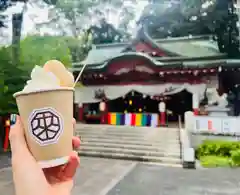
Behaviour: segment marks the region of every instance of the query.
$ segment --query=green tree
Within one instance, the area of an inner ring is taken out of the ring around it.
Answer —
[[[68,67],[70,67],[72,63],[71,60],[70,50],[69,50],[66,39],[69,39],[65,37],[45,36],[29,36],[24,39],[21,42],[20,46],[21,50],[21,54],[20,61],[23,69],[28,71],[32,70],[33,66],[36,65],[42,65],[47,61],[51,59],[55,59],[59,60],[63,63]]]
[[[113,25],[108,23],[104,20],[103,19],[98,27],[98,25],[94,25],[90,27],[87,31],[87,33],[92,35],[92,40],[93,44],[101,44],[108,43],[121,42],[125,41],[124,36],[124,34],[123,34],[116,29]]]
[[[73,38],[71,41],[67,40],[68,45],[71,53],[72,59],[73,62],[77,62],[81,61],[82,55],[84,52],[86,48],[85,43],[82,43],[82,36],[87,36],[83,32],[84,21],[84,17],[89,16],[90,16],[90,9],[95,6],[96,6],[98,2],[97,1],[87,0],[80,0],[82,1],[74,0],[59,0],[57,1],[51,1],[50,3],[54,3],[54,7],[52,7],[49,11],[49,15],[50,17],[48,22],[37,24],[38,28],[41,28],[43,26],[47,26],[53,29],[53,30],[58,31],[60,35],[67,36],[71,35]],[[79,41],[80,42],[84,45],[79,45]],[[47,0],[44,2],[48,3],[50,2]]]
[[[28,78],[29,77],[26,71],[22,70],[19,66],[15,66],[15,65],[12,60],[11,49],[12,48],[1,48],[0,53],[0,62],[1,66],[0,79],[0,115],[2,116],[6,115],[10,113],[16,113],[17,111],[15,100],[13,97],[13,94],[18,91],[19,91],[23,88],[24,84]]]
[[[81,38],[83,36],[87,36],[84,34],[92,34],[94,44],[101,43],[105,43],[120,42],[129,37],[126,33],[127,32],[128,24],[132,18],[134,19],[132,12],[134,6],[125,5],[123,0],[115,0],[111,1],[107,0],[61,0],[55,1],[43,0],[47,3],[54,5],[49,12],[50,18],[48,22],[42,24],[38,24],[38,27],[47,26],[57,30],[60,34],[65,35],[70,35],[77,39]],[[77,62],[81,61],[82,57],[81,53],[85,53],[87,46],[84,45],[90,41],[88,41],[82,45],[71,44],[70,48],[73,62]],[[113,13],[114,10],[123,10],[121,16],[122,22],[120,22],[120,26],[121,32],[112,25],[107,22],[108,13]],[[100,24],[99,26],[91,23],[91,19],[97,20]],[[130,0],[130,2],[136,2],[136,0]],[[127,10],[127,14],[123,13]]]

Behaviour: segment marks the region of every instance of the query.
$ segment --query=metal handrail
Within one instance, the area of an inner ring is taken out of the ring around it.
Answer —
[[[182,143],[181,138],[182,140],[181,136],[182,126],[181,115],[178,115],[178,131],[179,135],[177,136],[179,136],[179,140],[180,152],[180,159],[183,159],[182,152],[183,154]]]
[[[181,131],[182,127],[181,115],[178,115],[178,124],[179,122],[178,126]]]

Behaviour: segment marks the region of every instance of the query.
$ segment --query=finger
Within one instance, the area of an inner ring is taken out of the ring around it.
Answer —
[[[76,152],[72,152],[69,158],[69,162],[67,164],[64,168],[64,169],[61,173],[61,178],[68,180],[68,179],[72,179],[74,176],[80,163],[80,160],[77,153]]]
[[[80,140],[78,137],[74,136],[72,140],[73,147],[74,149],[78,149],[80,146],[81,141]]]
[[[17,116],[16,119],[16,123],[11,127],[9,137],[12,153],[14,154],[19,151],[25,150],[29,150],[27,148],[26,140],[25,142],[24,129],[21,120],[19,116]]]
[[[73,125],[73,128],[75,131],[76,127],[76,121],[74,117],[72,121]]]

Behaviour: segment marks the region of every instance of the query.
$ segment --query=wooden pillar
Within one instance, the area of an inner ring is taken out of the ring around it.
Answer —
[[[108,124],[108,103],[109,102],[105,101],[105,110],[104,113],[105,111],[104,115],[105,119],[105,124]]]
[[[3,149],[5,153],[8,149],[9,147],[9,140],[10,126],[10,120],[8,119],[6,119],[5,124],[5,135]]]

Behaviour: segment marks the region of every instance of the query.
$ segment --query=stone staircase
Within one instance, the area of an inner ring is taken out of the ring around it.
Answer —
[[[180,154],[179,135],[179,130],[176,128],[168,128],[160,127],[162,128],[142,127],[121,126],[99,125],[95,125],[77,124],[76,131],[76,135],[81,137],[82,141],[81,146],[79,151],[78,151],[81,156],[86,156],[108,158],[142,161],[154,163],[175,164],[181,164]]]

